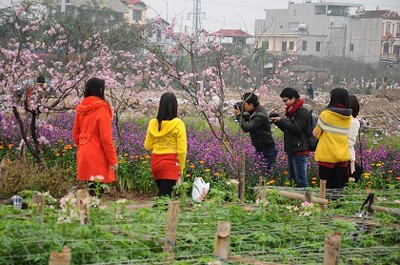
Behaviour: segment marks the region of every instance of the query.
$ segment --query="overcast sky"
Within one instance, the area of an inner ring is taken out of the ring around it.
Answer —
[[[222,28],[229,29],[236,29],[240,28],[250,33],[254,33],[254,20],[264,18],[265,14],[264,9],[274,9],[279,8],[286,9],[288,6],[288,0],[202,0],[201,7],[206,16],[202,21],[203,28],[209,31],[215,31]],[[168,16],[170,22],[175,16],[178,27],[175,29],[181,32],[180,28],[184,29],[185,26],[189,27],[188,30],[191,31],[192,24],[188,19],[193,8],[193,0],[143,0],[149,7],[147,16],[152,17],[159,13],[164,20]],[[377,5],[381,9],[387,9],[394,10],[400,13],[400,0],[339,0],[334,2],[364,4],[367,10],[376,9]],[[296,3],[302,3],[304,0],[295,0]],[[317,3],[317,0],[312,1]],[[168,5],[168,14],[167,12]]]

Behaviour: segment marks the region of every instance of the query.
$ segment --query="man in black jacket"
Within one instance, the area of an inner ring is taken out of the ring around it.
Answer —
[[[252,144],[255,148],[257,153],[262,154],[267,164],[268,171],[273,165],[276,161],[277,151],[274,140],[272,136],[271,127],[268,116],[268,114],[264,107],[262,107],[258,101],[258,97],[253,93],[248,92],[243,95],[243,106],[235,106],[234,112],[239,122],[241,127],[244,132],[249,132]]]
[[[286,106],[284,118],[278,117],[271,117],[272,120],[277,127],[284,132],[284,148],[288,158],[289,178],[294,179],[298,187],[308,187],[307,170],[307,159],[310,147],[308,141],[309,134],[307,130],[310,122],[310,118],[309,111],[303,107],[304,100],[300,98],[299,94],[294,88],[287,87],[281,92],[280,96]]]

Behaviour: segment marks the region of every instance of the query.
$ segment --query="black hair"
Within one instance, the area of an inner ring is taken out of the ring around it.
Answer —
[[[300,96],[297,90],[294,89],[290,87],[285,87],[287,88],[284,88],[280,95],[281,98],[285,97],[289,99],[292,99],[294,97],[295,99],[299,99],[300,97]]]
[[[330,92],[331,96],[330,101],[328,107],[335,107],[339,104],[343,104],[345,108],[349,108],[350,107],[349,102],[349,95],[348,91],[344,88],[335,88]]]
[[[95,77],[93,77],[87,81],[85,86],[84,97],[95,96],[100,98],[103,100],[105,100],[105,94],[104,96],[105,88],[105,81],[106,80]]]
[[[40,84],[44,84],[45,82],[45,77],[43,75],[39,75],[36,80],[37,83]]]
[[[167,92],[162,95],[160,99],[158,112],[157,114],[157,118],[159,126],[159,132],[161,129],[161,122],[164,120],[171,120],[177,117],[178,106],[176,97],[173,93],[169,92]]]
[[[251,104],[255,107],[257,107],[259,104],[257,95],[255,95],[255,94],[251,92],[249,92],[245,93],[242,97],[243,101],[249,104]]]
[[[357,117],[359,113],[360,107],[357,97],[355,95],[351,94],[350,96],[349,94],[349,101],[350,107],[352,110],[352,115],[355,119]]]

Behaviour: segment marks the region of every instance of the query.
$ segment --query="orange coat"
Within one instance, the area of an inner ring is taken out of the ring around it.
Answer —
[[[118,163],[117,157],[112,138],[111,122],[112,120],[112,111],[110,105],[106,102],[97,97],[90,96],[83,99],[83,101],[76,108],[76,114],[73,131],[72,135],[75,143],[78,147],[77,154],[77,165],[78,173],[77,178],[80,180],[90,181],[92,176],[103,176],[104,178],[102,182],[107,183],[114,182],[116,179],[111,166]]]

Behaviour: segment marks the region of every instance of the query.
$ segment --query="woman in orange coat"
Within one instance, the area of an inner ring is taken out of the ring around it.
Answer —
[[[72,134],[75,143],[78,147],[77,154],[77,166],[78,172],[77,179],[85,181],[99,181],[105,183],[110,183],[116,180],[114,172],[118,167],[117,157],[112,138],[111,122],[112,120],[112,111],[110,106],[105,100],[104,92],[105,88],[105,80],[97,78],[91,78],[86,84],[84,94],[84,99],[76,108],[76,115]]]

